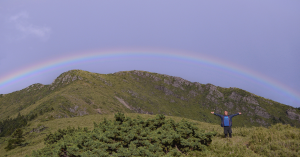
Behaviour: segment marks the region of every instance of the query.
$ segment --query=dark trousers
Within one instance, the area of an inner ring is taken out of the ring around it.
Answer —
[[[230,139],[232,137],[231,133],[232,134],[231,126],[224,126],[224,131],[225,137],[226,139],[228,132],[229,134]]]

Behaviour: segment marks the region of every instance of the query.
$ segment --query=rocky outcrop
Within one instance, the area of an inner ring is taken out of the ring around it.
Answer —
[[[217,90],[217,87],[211,84],[209,84],[205,86],[207,87],[205,88],[209,88],[209,93],[210,95],[214,95],[218,98],[222,97],[223,99],[224,96],[222,92],[221,94],[221,92]]]
[[[164,83],[170,85],[171,83],[171,81],[167,79],[164,79]]]
[[[69,108],[68,110],[72,113],[76,114],[78,116],[88,115],[89,114],[86,110],[86,108],[84,108],[81,110],[77,104],[76,106],[73,107],[75,108]],[[63,106],[62,108],[64,108]]]
[[[232,109],[234,105],[232,102],[227,102],[223,104],[230,109]]]
[[[255,111],[254,111],[256,115],[266,118],[270,118],[270,114],[267,113],[265,109],[258,106],[256,106],[255,109]]]
[[[256,99],[255,99],[253,95],[245,97],[244,97],[233,91],[229,97],[231,99],[237,102],[239,102],[241,100],[244,102],[251,104],[259,105],[259,104]]]
[[[224,100],[224,96],[222,92],[221,94],[221,92],[217,90],[217,87],[211,84],[207,84],[206,87],[206,89],[209,89],[209,92],[207,96],[206,97],[206,98],[216,104],[218,104],[218,98],[222,98],[222,100]]]
[[[79,116],[88,115],[89,114],[86,110],[86,108],[83,108],[83,110],[78,110],[77,115]]]
[[[177,95],[175,94],[169,89],[167,87],[161,86],[156,85],[155,88],[156,89],[163,91],[166,95],[170,95],[175,96],[175,97],[180,99],[183,100],[188,100],[182,96]]]
[[[172,91],[167,88],[163,86],[160,86],[156,85],[155,88],[162,91],[167,95],[174,95]]]
[[[24,89],[28,91],[27,92],[31,91],[32,90],[39,90],[43,88],[45,86],[44,85],[39,83],[31,85]]]
[[[211,101],[215,104],[218,104],[218,100],[212,95],[207,95],[206,98],[207,99]]]
[[[174,81],[172,85],[175,87],[181,88],[183,90],[185,89],[181,86],[183,85],[191,85],[192,83],[191,82],[179,77],[172,77]]]
[[[38,133],[48,128],[49,127],[45,127],[44,125],[42,125],[36,128],[34,128],[30,131],[28,132],[30,133],[34,132]]]
[[[131,90],[126,91],[133,96],[135,97],[139,96],[137,95],[139,94]]]
[[[243,97],[242,101],[243,100],[245,102],[252,104],[259,105],[259,104],[256,99],[252,96],[247,96],[249,97]]]
[[[232,92],[230,96],[228,97],[231,99],[235,101],[240,101],[242,97],[242,96],[236,93],[237,92]]]
[[[196,91],[192,90],[189,92],[189,96],[192,97],[196,97],[198,94]]]
[[[73,113],[75,113],[77,111],[78,107],[78,105],[74,106],[74,108],[69,108],[69,111]]]
[[[98,75],[98,79],[102,81],[102,82],[108,86],[112,86],[112,84],[110,82],[99,76]]]
[[[288,117],[289,118],[293,120],[297,120],[300,121],[300,115],[296,113],[295,114],[296,110],[294,109],[288,109],[286,112],[286,113]]]
[[[73,82],[77,80],[82,80],[84,79],[80,76],[76,76],[78,75],[73,76],[69,74],[65,74],[64,76],[62,73],[62,75],[58,77],[58,78],[54,80],[52,84],[51,83],[49,88],[52,90],[53,90],[61,85],[68,84],[71,82]]]
[[[197,82],[194,83],[194,85],[198,88],[198,92],[199,90],[202,94],[204,90],[205,89],[203,89],[201,84]]]
[[[144,78],[147,77],[152,78],[154,81],[158,82],[156,81],[160,81],[162,80],[158,77],[149,73],[150,72],[138,71],[140,70],[135,70],[131,72],[133,74]],[[137,78],[136,78],[137,80],[139,79]]]

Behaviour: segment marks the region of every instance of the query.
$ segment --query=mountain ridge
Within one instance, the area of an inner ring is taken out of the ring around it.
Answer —
[[[88,114],[108,114],[118,112],[154,114],[162,114],[183,117],[206,122],[218,124],[220,120],[215,117],[210,115],[211,111],[222,113],[225,109],[231,113],[242,112],[243,115],[235,120],[234,125],[239,126],[269,126],[276,123],[290,124],[294,126],[300,127],[300,112],[295,108],[254,94],[238,88],[225,88],[209,84],[203,84],[196,82],[191,82],[182,78],[168,75],[136,70],[130,71],[122,71],[110,74],[103,74],[93,73],[81,70],[71,70],[60,74],[50,85],[45,85],[37,83],[29,86],[19,91],[0,95],[0,120],[10,117],[16,117],[19,112],[23,115],[27,115],[38,114],[38,120],[48,120],[52,118],[63,118],[87,115]]]

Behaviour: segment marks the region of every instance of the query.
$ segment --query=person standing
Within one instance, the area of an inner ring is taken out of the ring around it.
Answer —
[[[232,138],[232,132],[231,128],[232,124],[232,119],[233,117],[241,114],[241,112],[235,113],[237,114],[230,115],[229,116],[227,111],[224,111],[224,115],[222,115],[212,112],[211,113],[215,115],[220,117],[221,119],[221,127],[224,127],[224,130],[225,138],[227,138],[227,134],[229,133],[229,137]]]

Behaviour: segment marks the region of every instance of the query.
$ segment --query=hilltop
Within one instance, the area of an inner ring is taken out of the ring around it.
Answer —
[[[219,114],[228,109],[230,115],[237,112],[242,112],[242,115],[235,119],[233,125],[236,126],[267,126],[278,123],[289,124],[293,126],[300,127],[300,111],[295,108],[277,102],[254,94],[238,88],[225,88],[209,84],[203,84],[196,82],[192,82],[178,77],[142,71],[123,71],[110,74],[101,74],[80,70],[72,70],[61,74],[50,85],[34,84],[24,89],[8,94],[0,94],[0,120],[17,117],[18,113],[22,115],[35,118],[41,121],[47,121],[53,119],[64,118],[96,114],[109,114],[117,112],[130,113],[157,114],[162,114],[172,116],[183,117],[204,122],[219,124],[219,118],[210,114],[211,110]]]

